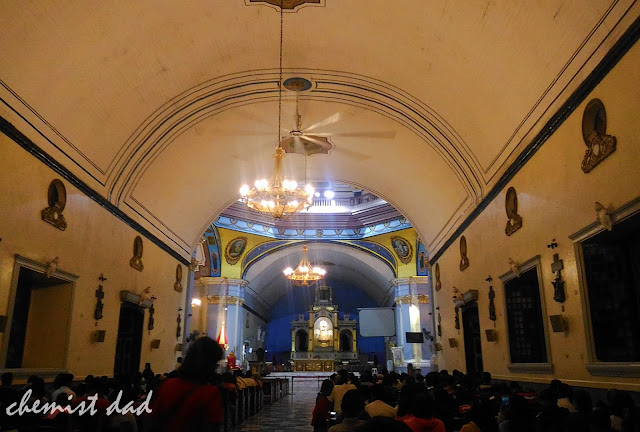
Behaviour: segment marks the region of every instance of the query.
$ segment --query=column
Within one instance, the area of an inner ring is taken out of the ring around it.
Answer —
[[[402,347],[405,368],[408,363],[412,363],[414,367],[422,369],[422,373],[425,374],[431,370],[430,351],[431,341],[425,336],[423,344],[406,343],[406,332],[422,332],[423,327],[428,333],[433,334],[432,306],[430,302],[430,288],[427,276],[416,276],[407,278],[398,278],[391,281],[394,286],[396,309],[396,323],[397,345]]]
[[[224,325],[228,347],[225,353],[225,357],[234,350],[238,362],[245,361],[242,357],[242,350],[244,339],[244,316],[245,312],[243,308],[245,294],[243,289],[247,284],[246,280],[221,277],[204,277],[195,281],[202,289],[207,301],[206,323],[205,327],[207,335],[213,339],[217,339]]]

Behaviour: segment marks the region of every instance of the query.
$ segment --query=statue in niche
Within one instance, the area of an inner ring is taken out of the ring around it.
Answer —
[[[440,290],[442,286],[440,278],[441,278],[440,271],[439,263],[436,263],[435,268],[435,278],[436,282],[435,283],[435,287],[436,291],[439,291]]]
[[[495,321],[496,321],[497,317],[496,318],[496,313],[494,301],[495,297],[495,291],[494,291],[492,286],[490,286],[489,289],[489,295],[488,293],[489,301],[489,316],[490,320]]]
[[[48,207],[42,210],[41,215],[42,220],[63,231],[66,229],[67,225],[66,221],[62,212],[64,210],[66,203],[66,190],[62,181],[58,179],[54,179],[50,184],[48,190]]]
[[[178,264],[176,268],[176,272],[175,276],[176,280],[174,284],[174,290],[181,293],[183,289],[181,282],[183,274],[182,268],[180,264]]]
[[[507,191],[505,201],[505,208],[508,219],[507,224],[505,228],[505,234],[509,236],[522,227],[522,217],[517,213],[518,209],[518,203],[516,191],[512,186]]]
[[[465,236],[461,236],[460,243],[460,255],[461,257],[459,266],[460,270],[460,271],[464,271],[469,265],[469,260],[467,256],[467,244]]]
[[[135,269],[139,271],[143,271],[144,266],[141,260],[143,253],[143,244],[142,240],[140,236],[136,236],[133,247],[133,256],[130,261],[130,266]]]
[[[617,140],[615,136],[607,135],[606,130],[607,121],[605,108],[602,102],[598,99],[592,99],[587,105],[584,112],[582,122],[582,132],[584,141],[587,147],[581,166],[584,173],[588,173],[596,166],[616,150]]]

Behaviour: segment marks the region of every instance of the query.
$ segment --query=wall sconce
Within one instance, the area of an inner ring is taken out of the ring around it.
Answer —
[[[550,315],[549,317],[551,324],[553,332],[568,332],[569,329],[568,322],[567,318],[563,315]]]
[[[495,329],[486,329],[485,332],[486,338],[488,342],[496,342],[497,340],[497,333]]]
[[[151,341],[151,349],[158,349],[160,345],[160,339],[155,339]]]
[[[449,338],[448,340],[449,342],[449,346],[452,348],[456,348],[458,345],[457,339],[453,338]]]
[[[106,334],[106,330],[97,330],[93,332],[93,342],[98,343],[103,343],[105,339]]]
[[[201,306],[201,300],[198,298],[193,298],[191,302],[191,306]]]

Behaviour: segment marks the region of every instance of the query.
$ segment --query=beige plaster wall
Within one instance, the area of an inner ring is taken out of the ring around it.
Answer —
[[[465,370],[463,334],[454,328],[453,285],[463,292],[470,289],[478,289],[484,368],[497,378],[546,382],[556,377],[573,385],[640,390],[640,380],[636,378],[612,378],[591,376],[585,368],[587,357],[587,336],[584,331],[581,298],[574,245],[568,236],[596,220],[594,201],[618,207],[640,196],[640,122],[638,116],[640,101],[640,44],[636,44],[522,169],[464,233],[467,240],[470,265],[463,273],[459,269],[459,239],[439,259],[442,289],[434,294],[442,316],[442,343],[445,350],[439,356],[440,368]],[[509,359],[505,322],[504,291],[499,276],[509,271],[509,257],[520,263],[540,254],[547,314],[563,313],[568,317],[570,328],[568,334],[548,333],[551,347],[549,355],[556,371],[551,375],[533,375],[511,374],[507,367]],[[617,151],[588,174],[583,173],[580,166],[586,148],[581,133],[581,123],[585,105],[593,98],[602,99],[607,111],[607,133],[617,137]],[[519,212],[523,219],[523,227],[508,238],[504,231],[507,220],[504,207],[506,188],[514,186],[518,194]],[[553,300],[551,263],[554,252],[564,261],[563,275],[567,299],[563,306]],[[492,275],[495,292],[497,342],[488,343],[484,335],[484,329],[494,328],[494,323],[489,320],[488,303],[489,282],[484,282],[488,275]],[[554,237],[560,246],[553,251],[546,247]],[[457,338],[459,348],[449,348],[448,338]]]
[[[7,314],[15,253],[43,264],[59,256],[59,269],[79,276],[74,288],[70,338],[66,364],[69,371],[80,377],[88,374],[112,376],[113,370],[120,305],[119,290],[139,291],[150,285],[155,301],[155,329],[147,332],[148,312],[146,310],[141,355],[141,365],[149,361],[154,370],[160,372],[172,370],[175,364],[176,318],[184,295],[173,290],[177,260],[144,238],[143,273],[131,268],[128,261],[132,258],[133,240],[139,234],[64,180],[67,193],[67,203],[64,213],[68,226],[65,231],[61,231],[41,220],[40,213],[47,205],[47,192],[50,182],[59,176],[4,135],[0,134],[0,239],[0,314]],[[105,293],[103,314],[104,318],[96,323],[93,317],[96,300],[95,294],[101,272],[108,279],[103,284]],[[93,330],[106,330],[105,343],[92,343]],[[151,350],[150,345],[152,339],[161,339],[160,349]],[[0,332],[0,344],[6,335]],[[182,286],[186,286],[186,271]]]

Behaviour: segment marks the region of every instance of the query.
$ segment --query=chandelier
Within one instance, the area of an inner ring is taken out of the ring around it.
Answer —
[[[302,258],[299,264],[295,270],[290,267],[286,268],[283,272],[288,279],[292,281],[295,285],[302,286],[308,286],[312,285],[319,280],[324,278],[327,271],[318,266],[312,266],[309,261],[308,256],[308,249],[305,243],[302,252]]]
[[[274,173],[270,180],[262,179],[255,181],[253,189],[244,184],[240,190],[241,200],[251,209],[270,214],[274,219],[280,219],[308,208],[313,204],[315,190],[311,185],[299,186],[295,180],[283,179],[282,170],[282,163],[284,156],[284,151],[279,141],[275,153],[275,168]],[[283,9],[281,3],[280,12],[280,52],[279,75],[278,112],[278,137],[280,136],[281,126],[282,100],[282,82],[283,68],[282,63],[283,41]]]
[[[274,219],[281,219],[287,216],[309,208],[313,203],[315,190],[312,186],[308,184],[303,188],[298,186],[297,182],[294,180],[283,179],[282,170],[282,162],[284,155],[284,151],[281,147],[277,147],[275,154],[275,165],[274,174],[269,181],[265,179],[256,180],[252,189],[247,185],[243,185],[240,190],[241,198],[249,208],[265,213],[269,213]]]

